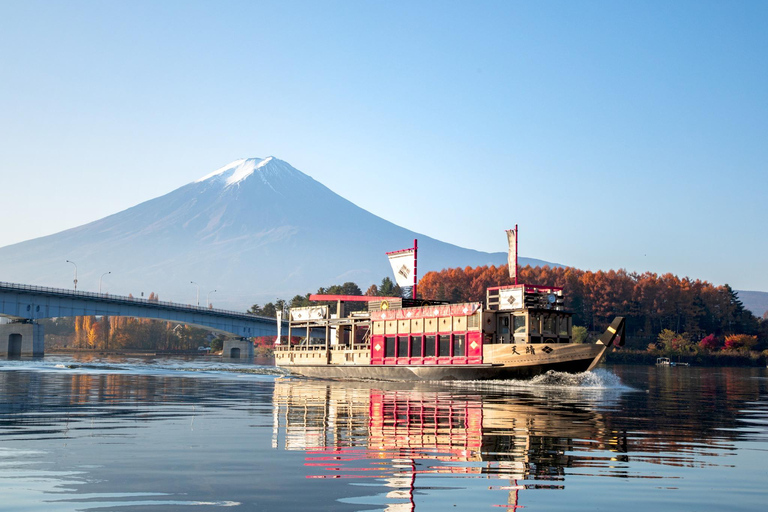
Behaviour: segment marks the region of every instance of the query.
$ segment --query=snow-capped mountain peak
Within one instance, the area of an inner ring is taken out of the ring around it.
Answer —
[[[256,158],[238,159],[197,180],[196,183],[207,181],[212,179],[223,180],[225,186],[230,186],[238,183],[244,180],[253,174],[258,170],[265,168],[271,162],[278,162],[280,161],[271,156],[262,159]]]

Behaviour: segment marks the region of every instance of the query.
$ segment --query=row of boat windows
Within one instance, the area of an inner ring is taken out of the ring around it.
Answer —
[[[403,357],[409,357],[413,358],[426,357],[466,357],[466,348],[465,344],[466,338],[466,334],[445,334],[443,335],[384,336],[384,354],[386,358]]]
[[[531,334],[547,333],[567,336],[570,318],[566,317],[554,315],[542,315],[530,314],[529,323],[529,330]],[[515,334],[527,334],[525,314],[518,316],[512,316],[512,329]],[[499,316],[499,332],[505,334],[509,332],[510,317]]]

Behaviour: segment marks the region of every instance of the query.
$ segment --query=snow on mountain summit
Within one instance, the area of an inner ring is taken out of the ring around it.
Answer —
[[[286,168],[293,169],[289,164],[270,156],[263,159],[257,158],[238,159],[197,180],[196,183],[202,182],[214,179],[224,181],[224,186],[227,187],[239,183],[255,173],[264,174],[270,171],[278,173]],[[262,175],[262,180],[266,177]]]

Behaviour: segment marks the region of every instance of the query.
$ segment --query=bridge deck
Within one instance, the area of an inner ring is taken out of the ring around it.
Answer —
[[[276,335],[276,319],[240,312],[140,298],[12,283],[0,282],[0,315],[19,320],[36,320],[45,318],[79,316],[126,316],[164,320],[198,326],[243,337]]]

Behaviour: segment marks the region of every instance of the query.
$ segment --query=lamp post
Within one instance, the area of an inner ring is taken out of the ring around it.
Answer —
[[[70,260],[67,260],[65,261],[74,265],[74,289],[76,292],[77,288],[77,281],[78,283],[77,276],[77,266],[74,262]]]
[[[199,292],[200,288],[198,284],[192,281],[189,282],[197,287],[197,306],[199,306]]]
[[[110,271],[101,275],[99,281],[99,293],[101,293],[102,285],[102,280],[105,275],[111,274],[111,271]]]
[[[206,300],[206,307],[209,307],[210,305],[209,301],[209,297],[211,293],[214,293],[218,290],[212,290],[207,293]]]

